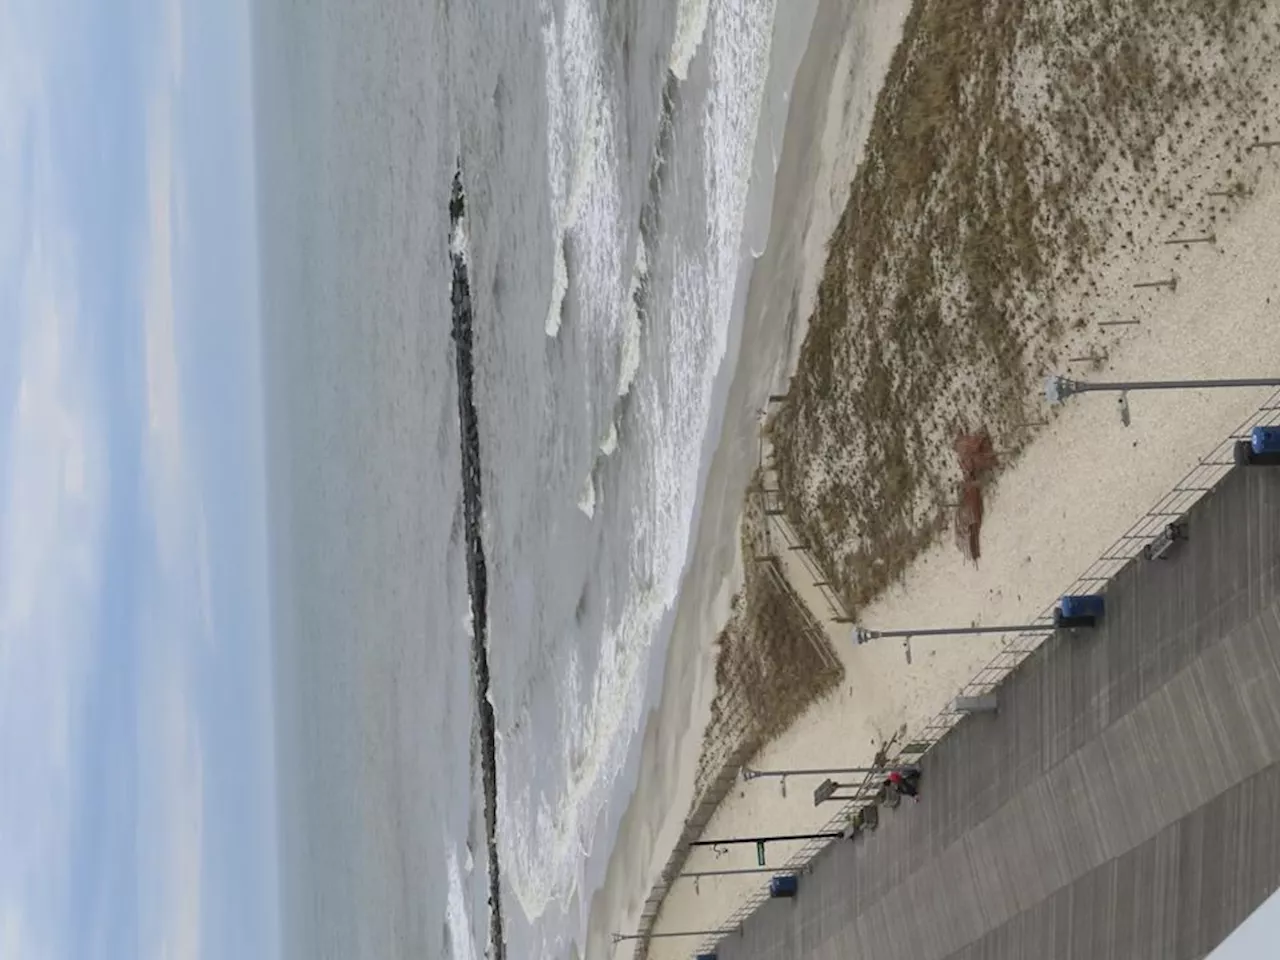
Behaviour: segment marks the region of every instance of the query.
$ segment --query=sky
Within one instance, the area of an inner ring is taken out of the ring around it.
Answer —
[[[270,958],[278,953],[274,768],[266,571],[265,506],[249,36],[245,0],[0,0],[0,679],[0,958]]]

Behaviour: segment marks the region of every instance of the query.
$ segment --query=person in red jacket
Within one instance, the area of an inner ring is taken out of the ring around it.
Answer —
[[[918,783],[920,775],[919,769],[915,767],[905,767],[890,772],[887,783],[888,788],[895,791],[900,795],[914,798],[918,800]]]

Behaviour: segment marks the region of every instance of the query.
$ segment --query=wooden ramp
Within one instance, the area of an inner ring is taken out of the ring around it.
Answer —
[[[967,718],[925,757],[921,802],[886,812],[877,831],[828,848],[802,877],[796,899],[769,901],[718,947],[719,960],[859,960],[864,957],[903,960],[1199,959],[1209,952],[1280,884],[1280,469],[1237,469],[1188,516],[1189,539],[1164,560],[1132,562],[1107,589],[1108,617],[1100,630],[1046,641],[999,689],[999,713]]]

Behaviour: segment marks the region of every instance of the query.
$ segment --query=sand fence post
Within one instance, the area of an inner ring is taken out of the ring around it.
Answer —
[[[1200,236],[1183,238],[1173,238],[1163,241],[1163,245],[1176,245],[1207,244],[1211,245],[1216,243],[1216,235],[1212,233]]]

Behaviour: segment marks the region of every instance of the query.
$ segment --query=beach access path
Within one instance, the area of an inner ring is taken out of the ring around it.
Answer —
[[[719,960],[891,957],[915,960],[994,960],[998,958],[1202,958],[1280,885],[1280,469],[1235,469],[1188,516],[1189,539],[1167,560],[1132,562],[1107,587],[1107,616],[1097,630],[1050,638],[998,689],[999,713],[969,717],[925,757],[921,802],[884,811],[879,829],[829,846],[800,878],[796,898],[771,900],[717,946]]]

